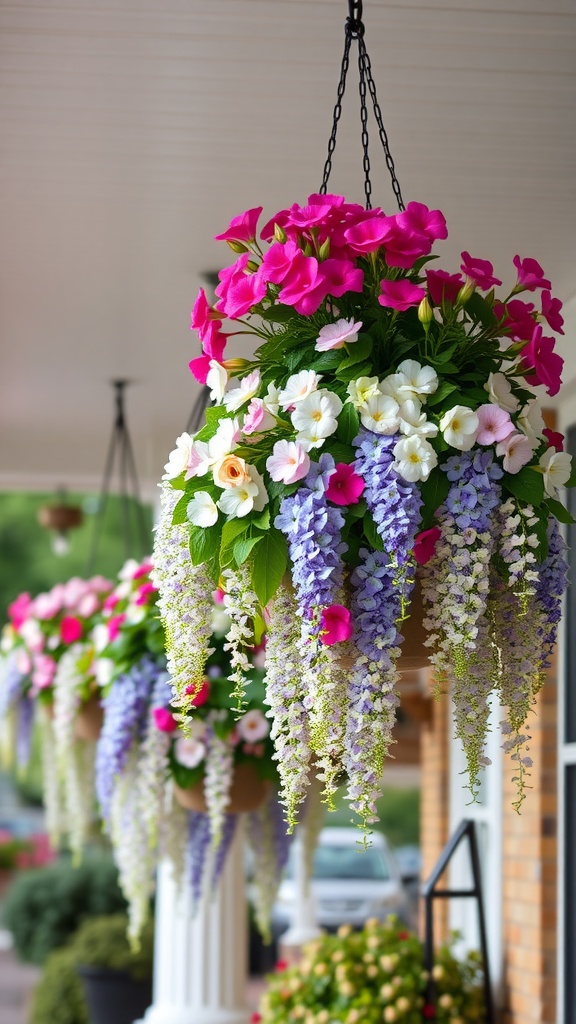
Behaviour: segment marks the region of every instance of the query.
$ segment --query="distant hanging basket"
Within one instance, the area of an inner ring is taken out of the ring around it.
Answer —
[[[45,505],[40,508],[38,512],[38,523],[44,528],[58,532],[64,532],[79,527],[83,521],[83,513],[80,507],[63,504],[56,504],[54,505]]]

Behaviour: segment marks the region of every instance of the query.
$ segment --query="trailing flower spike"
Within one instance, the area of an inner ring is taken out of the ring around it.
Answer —
[[[237,259],[220,273],[214,306],[201,289],[192,314],[192,327],[200,336],[203,354],[189,364],[194,377],[209,388],[214,403],[197,435],[181,434],[166,466],[162,518],[155,559],[172,669],[181,707],[190,707],[184,685],[199,686],[207,640],[205,602],[211,588],[222,586],[234,615],[227,642],[234,657],[233,687],[242,701],[243,650],[251,635],[258,641],[268,616],[268,702],[289,824],[292,828],[312,770],[322,779],[328,804],[340,774],[347,772],[351,803],[365,825],[373,820],[382,767],[392,734],[405,619],[410,615],[414,581],[422,581],[431,664],[455,701],[457,732],[466,748],[472,792],[478,785],[491,692],[499,693],[513,737],[520,736],[536,688],[522,651],[533,642],[538,675],[545,665],[553,641],[563,580],[562,557],[552,525],[571,520],[558,495],[571,480],[571,464],[559,434],[546,430],[534,386],[556,395],[563,365],[548,330],[562,331],[561,305],[537,261],[517,255],[507,290],[489,262],[463,250],[459,268],[428,267],[434,244],[448,236],[443,214],[414,201],[393,217],[346,201],[341,195],[314,195],[275,214],[258,233],[259,207],[238,216],[222,234]],[[252,333],[260,343],[253,359],[227,358],[232,336]],[[542,580],[553,574],[553,598]]]

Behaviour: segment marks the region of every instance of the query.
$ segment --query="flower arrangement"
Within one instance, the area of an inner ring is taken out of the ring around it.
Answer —
[[[479,955],[471,953],[464,961],[456,959],[448,945],[436,952],[433,975],[436,992],[436,1006],[426,1001],[428,975],[425,969],[422,947],[418,937],[409,933],[392,917],[385,922],[369,920],[362,931],[356,932],[344,924],[335,935],[325,935],[306,946],[301,964],[288,968],[280,962],[261,1001],[260,1011],[251,1018],[264,1024],[337,1024],[379,1024],[383,1021],[398,1024],[419,1024],[423,1020],[432,1019],[441,1024],[461,1024],[484,1020],[482,973]]]
[[[233,669],[228,678],[241,714],[249,650],[267,627],[267,695],[289,828],[294,826],[314,762],[329,804],[340,772],[347,772],[350,803],[364,827],[375,820],[375,801],[394,723],[403,634],[410,612],[422,618],[439,687],[451,690],[457,732],[465,747],[471,792],[477,792],[492,691],[503,705],[504,747],[512,754],[521,803],[529,763],[525,722],[554,644],[567,568],[557,522],[569,521],[559,490],[571,480],[570,456],[562,450],[562,436],[545,428],[534,385],[557,394],[563,364],[546,329],[562,332],[561,306],[536,259],[514,257],[515,280],[503,294],[491,264],[464,251],[458,273],[429,267],[434,243],[448,236],[444,215],[417,202],[393,217],[352,204],[335,195],[311,195],[306,205],[281,210],[258,232],[259,207],[240,215],[220,236],[239,257],[220,273],[215,306],[200,292],[191,317],[204,352],[189,365],[196,379],[210,387],[214,404],[196,435],[181,434],[166,467],[154,569],[165,627],[175,707],[187,714],[201,686],[210,649],[210,593],[221,584],[231,621],[227,640]],[[224,357],[228,340],[233,334],[254,335],[260,343],[253,360]],[[425,610],[413,603],[415,582]]]

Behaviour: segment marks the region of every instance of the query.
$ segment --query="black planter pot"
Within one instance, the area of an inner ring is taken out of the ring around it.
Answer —
[[[77,970],[83,982],[91,1024],[133,1024],[141,1018],[152,1001],[152,979],[135,980],[127,973],[100,967],[79,966]]]

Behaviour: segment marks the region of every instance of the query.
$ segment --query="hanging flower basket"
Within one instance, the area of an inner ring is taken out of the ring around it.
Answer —
[[[262,778],[251,764],[245,763],[236,765],[233,772],[229,795],[229,801],[225,808],[225,814],[233,814],[253,812],[257,810],[265,804],[273,784],[268,780]],[[174,791],[176,799],[183,808],[207,814],[208,808],[205,792],[204,780],[184,789],[174,783]]]

